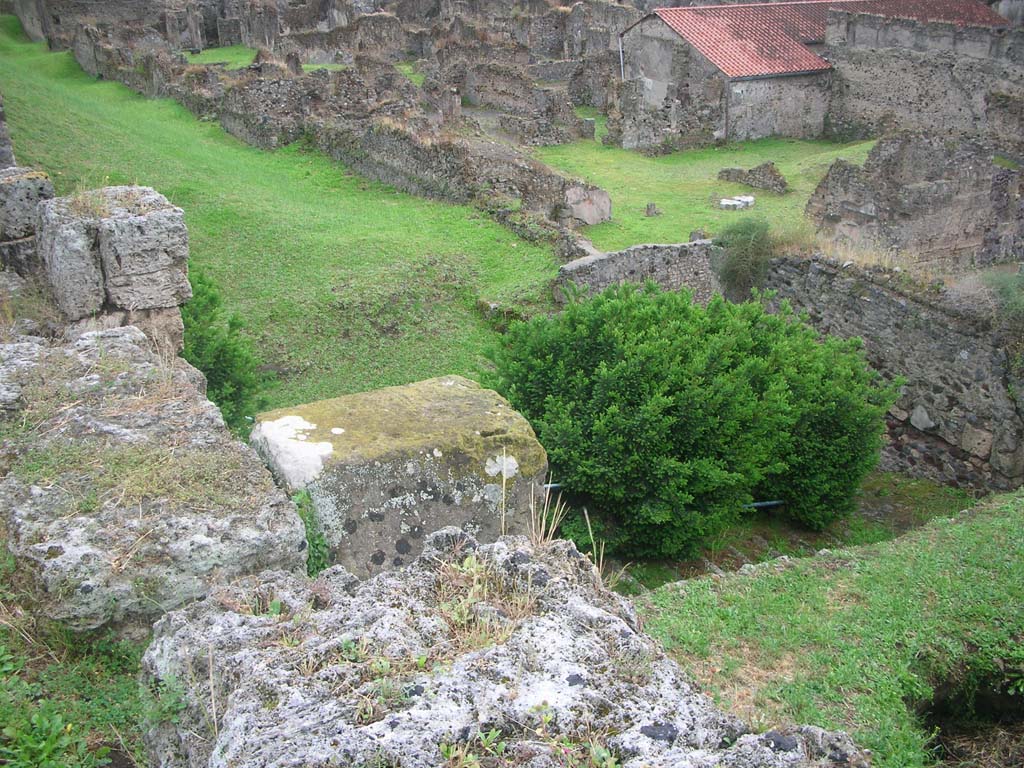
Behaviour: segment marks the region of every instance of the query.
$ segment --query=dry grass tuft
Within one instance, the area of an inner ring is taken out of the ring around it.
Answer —
[[[531,489],[530,512],[530,525],[529,538],[534,547],[539,547],[549,544],[557,538],[557,532],[568,512],[568,506],[562,501],[560,493],[556,498],[552,494],[552,489],[549,484],[545,489],[543,500],[538,504],[535,491]]]

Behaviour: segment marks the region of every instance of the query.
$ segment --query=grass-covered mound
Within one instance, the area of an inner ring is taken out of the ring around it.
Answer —
[[[546,304],[556,263],[550,249],[526,243],[473,208],[426,201],[352,175],[320,153],[293,146],[270,154],[242,144],[213,123],[201,122],[171,100],[148,100],[115,83],[95,81],[82,72],[69,53],[50,53],[43,44],[28,43],[14,17],[0,17],[0,88],[19,163],[48,170],[60,194],[110,184],[139,183],[157,188],[186,212],[193,262],[221,291],[226,316],[238,314],[264,365],[278,376],[268,395],[271,408],[454,373],[472,375],[496,334],[475,308],[477,299],[506,303]]]
[[[614,220],[587,228],[584,233],[602,250],[616,250],[640,243],[671,243],[687,241],[690,231],[700,228],[715,234],[738,218],[737,212],[717,209],[717,200],[739,194],[753,194],[758,199],[752,213],[763,218],[786,239],[804,241],[810,232],[802,213],[809,198],[833,161],[840,158],[862,164],[874,143],[870,141],[844,144],[820,141],[773,138],[652,157],[588,140],[536,150],[541,161],[602,187],[612,196]],[[718,171],[727,167],[751,168],[767,161],[774,161],[789,183],[790,189],[784,196],[735,183],[717,180]],[[662,213],[654,217],[645,216],[646,205],[653,201]]]
[[[922,716],[939,689],[946,703],[967,714],[975,700],[993,690],[1023,696],[1024,662],[1024,493],[998,497],[957,518],[933,521],[922,529],[890,542],[800,561],[783,568],[764,567],[754,575],[699,579],[665,586],[640,602],[648,631],[661,639],[677,659],[727,706],[760,724],[794,721],[850,730],[860,744],[872,749],[879,768],[913,768],[931,763],[931,733]]]

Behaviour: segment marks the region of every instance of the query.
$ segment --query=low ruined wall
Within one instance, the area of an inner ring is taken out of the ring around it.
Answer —
[[[983,490],[1016,488],[1024,482],[1024,403],[1016,402],[1011,392],[1008,358],[988,318],[968,313],[947,295],[913,288],[900,273],[862,270],[823,259],[780,258],[772,263],[766,287],[777,292],[777,300],[789,300],[796,309],[807,312],[812,325],[823,334],[862,338],[869,361],[887,380],[901,375],[906,381],[900,399],[888,414],[888,441],[883,453],[883,467],[966,487]]]
[[[962,270],[1024,259],[1024,175],[1021,171],[1002,167],[993,162],[991,150],[975,143],[904,133],[879,140],[862,168],[843,161],[836,161],[809,200],[806,211],[821,232],[839,244],[872,250],[899,252],[907,260],[946,272]]]
[[[832,102],[828,118],[828,131],[837,136],[872,136],[894,129],[926,130],[951,136],[966,135],[979,137],[1022,159],[1024,155],[1024,29],[1007,30],[924,23],[834,12],[830,14],[827,36],[826,55],[834,67]]]
[[[117,45],[117,40],[85,27],[75,39],[74,54],[83,67],[92,74],[119,81],[146,95],[174,97],[199,117],[218,119],[226,130],[249,144],[272,150],[308,135],[322,151],[366,176],[411,193],[461,202],[498,195],[520,199],[523,209],[562,224],[595,224],[611,217],[610,197],[604,191],[560,174],[507,145],[458,136],[439,129],[444,115],[424,113],[422,93],[391,65],[368,57],[356,57],[353,68],[293,75],[274,63],[255,64],[239,72],[225,72],[213,67],[188,67],[163,53]]]
[[[650,280],[667,290],[690,289],[698,303],[706,304],[714,294],[723,292],[711,266],[712,243],[708,239],[689,243],[666,245],[648,244],[635,246],[622,251],[582,257],[562,266],[557,277],[554,290],[556,301],[563,302],[567,299],[567,286],[571,284],[584,291],[586,295],[597,293],[611,286],[623,283],[641,283]]]

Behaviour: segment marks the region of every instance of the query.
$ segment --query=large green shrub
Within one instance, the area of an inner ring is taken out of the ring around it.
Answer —
[[[201,272],[192,269],[190,279],[194,295],[182,309],[185,330],[183,357],[206,375],[208,398],[218,405],[227,424],[235,431],[242,431],[247,424],[246,417],[254,414],[262,404],[259,395],[262,383],[258,368],[258,361],[248,340],[240,334],[242,322],[236,315],[225,317],[221,306],[222,300],[213,282]]]
[[[714,239],[714,244],[721,249],[713,261],[713,266],[728,298],[738,301],[744,301],[750,299],[752,290],[763,287],[767,273],[769,261],[773,258],[775,246],[767,221],[746,217],[723,229]]]
[[[644,288],[620,286],[587,301],[570,304],[562,314],[514,324],[494,356],[496,370],[491,383],[531,420],[549,454],[554,473],[570,493],[580,495],[605,524],[601,534],[617,552],[633,556],[666,557],[682,555],[742,513],[744,505],[763,493],[786,499],[791,515],[817,526],[848,509],[859,481],[877,460],[885,411],[895,397],[892,388],[881,386],[853,342],[830,339],[822,341],[786,307],[773,316],[760,303],[731,304],[718,297],[705,309],[693,304],[686,292],[661,292],[651,284]]]

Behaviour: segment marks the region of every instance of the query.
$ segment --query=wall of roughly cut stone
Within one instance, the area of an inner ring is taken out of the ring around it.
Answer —
[[[789,300],[796,309],[807,312],[812,325],[821,333],[862,338],[869,361],[887,380],[901,375],[907,380],[898,403],[888,414],[888,440],[883,452],[882,467],[965,487],[986,490],[1015,488],[1024,483],[1024,406],[1012,393],[1024,391],[1014,379],[998,328],[992,326],[992,316],[977,311],[976,303],[956,303],[952,294],[932,292],[912,286],[903,274],[881,270],[868,271],[825,259],[782,258],[772,263],[766,287],[777,292],[777,300]]]
[[[572,285],[587,295],[597,293],[611,286],[626,283],[642,283],[650,280],[667,290],[689,289],[698,303],[706,305],[713,295],[723,293],[711,266],[713,246],[710,240],[701,240],[688,243],[665,245],[652,244],[638,245],[621,251],[584,256],[561,266],[554,288],[556,302],[566,302],[568,285]]]
[[[730,82],[729,86],[728,113],[724,128],[727,140],[751,140],[775,135],[799,138],[815,138],[821,136],[829,102],[830,72],[807,75],[765,78]]]
[[[86,70],[123,83],[145,95],[174,97],[198,116],[219,119],[225,129],[248,143],[267,149],[283,146],[307,134],[323,151],[362,174],[408,192],[462,202],[499,193],[522,200],[523,208],[555,221],[594,224],[611,217],[610,198],[603,190],[563,176],[505,144],[449,135],[438,128],[444,116],[422,112],[420,91],[388,63],[358,56],[352,69],[292,76],[274,63],[256,64],[239,73],[227,73],[214,68],[188,68],[165,53],[119,45],[117,40],[87,28],[81,31],[73,52]]]
[[[962,27],[946,24],[927,24],[867,15],[832,12],[828,22],[826,56],[835,68],[827,130],[835,136],[875,136],[892,129],[924,130],[947,136],[977,136],[1020,159],[1024,157],[1024,30]]]
[[[910,261],[946,272],[975,268],[1024,259],[1024,173],[995,164],[991,150],[976,143],[905,133],[881,139],[871,152],[863,168],[841,161],[835,162],[808,202],[806,213],[817,224],[819,232],[844,245],[871,250],[897,251]]]
[[[708,143],[725,137],[727,89],[729,84],[721,72],[658,19],[652,18],[641,22],[624,36],[625,81],[612,83],[608,97],[608,141],[630,149],[672,149]]]
[[[3,97],[0,93],[0,169],[16,166],[16,162],[13,151],[13,147],[6,121],[3,103]]]

